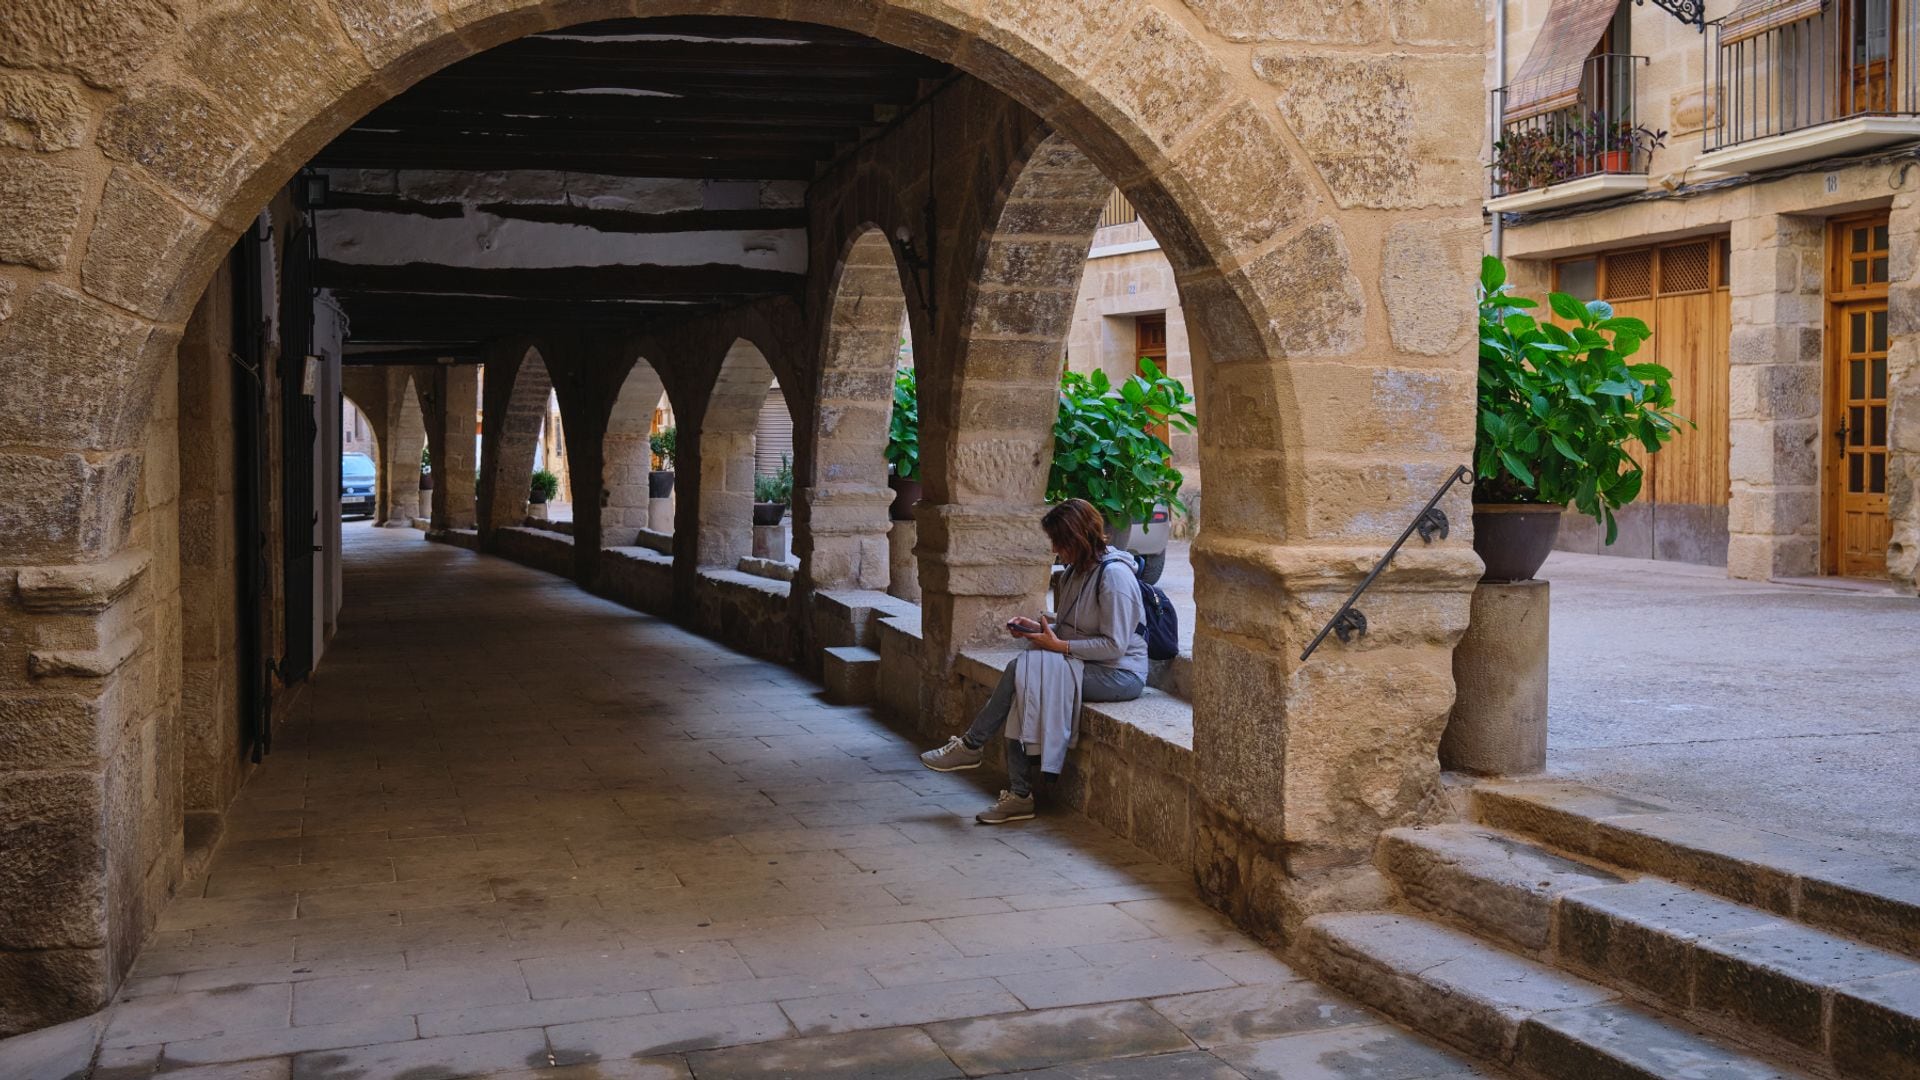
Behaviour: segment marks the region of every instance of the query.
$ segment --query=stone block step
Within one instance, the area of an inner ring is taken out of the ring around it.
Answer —
[[[1477,783],[1471,795],[1473,815],[1481,823],[1540,839],[1564,852],[1619,867],[1656,875],[1841,934],[1920,958],[1920,864],[1686,810],[1655,801],[1556,780]]]
[[[1452,825],[1390,831],[1379,848],[1379,864],[1409,903],[1568,971],[1582,975],[1736,1038],[1853,1075],[1920,1075],[1920,963],[1910,957],[1798,924],[1783,916],[1651,876],[1635,876],[1577,862],[1521,838],[1481,826]],[[1874,1061],[1881,1071],[1863,1074],[1848,1071],[1862,1061]]]
[[[876,650],[860,646],[838,646],[822,650],[822,676],[827,699],[834,704],[852,705],[871,704],[876,700],[881,657]]]
[[[1558,1080],[1625,1077],[1664,1080],[1753,1080],[1811,1075],[1737,1047],[1723,1039],[1628,1001],[1613,990],[1514,954],[1461,931],[1416,916],[1385,913],[1315,915],[1304,924],[1301,950],[1319,978],[1415,1029],[1462,1050],[1524,1074]]]

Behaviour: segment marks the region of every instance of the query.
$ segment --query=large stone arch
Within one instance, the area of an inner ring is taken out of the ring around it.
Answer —
[[[500,343],[489,350],[485,385],[486,405],[483,411],[482,454],[478,523],[483,535],[503,527],[519,524],[526,517],[531,476],[541,431],[554,385],[540,346],[521,340]]]
[[[699,566],[731,569],[752,550],[751,509],[754,498],[754,462],[755,432],[761,411],[775,382],[774,370],[759,347],[744,338],[733,342],[722,358],[697,425],[696,462],[699,473],[697,557]]]
[[[603,442],[603,482],[605,495],[600,522],[604,546],[632,545],[648,522],[651,457],[650,440],[654,415],[666,389],[656,367],[644,357],[636,357],[613,399]]]
[[[829,292],[813,396],[813,416],[805,428],[809,439],[795,472],[802,490],[795,493],[795,546],[805,580],[815,588],[886,589],[888,582],[888,505],[891,500],[885,458],[901,328],[908,306],[893,243],[878,226],[867,225],[854,234],[839,260]]]
[[[952,64],[1009,96],[1082,150],[1137,206],[1175,268],[1204,378],[1202,466],[1236,483],[1210,491],[1206,528],[1195,548],[1202,610],[1195,659],[1203,673],[1196,700],[1201,804],[1192,827],[1202,880],[1249,919],[1325,904],[1309,880],[1361,866],[1381,825],[1417,819],[1437,791],[1434,749],[1453,694],[1449,662],[1478,570],[1463,529],[1435,548],[1405,552],[1368,595],[1373,635],[1300,664],[1298,648],[1472,444],[1474,364],[1469,334],[1432,348],[1427,295],[1399,300],[1382,283],[1388,258],[1416,260],[1467,304],[1479,222],[1477,141],[1418,139],[1413,104],[1434,117],[1479,116],[1481,19],[1468,5],[1429,5],[1408,39],[1405,20],[1375,19],[1336,45],[1300,40],[1292,0],[1266,5],[1104,0],[729,0],[727,13],[815,22],[862,33]],[[193,308],[236,238],[304,163],[356,118],[450,63],[527,33],[609,17],[711,13],[709,0],[514,0],[428,6],[415,0],[237,0],[214,7],[185,2],[96,40],[114,14],[25,20],[0,46],[0,66],[77,93],[83,119],[4,160],[11,188],[31,192],[0,266],[0,386],[0,471],[14,480],[0,527],[0,566],[33,568],[42,593],[8,601],[38,621],[29,642],[76,641],[178,616],[179,589],[143,578],[155,540],[140,492],[156,384]],[[112,863],[112,883],[19,940],[84,974],[58,977],[78,995],[104,999],[125,970],[149,909],[118,894],[169,887],[164,871],[145,886],[126,886],[135,855],[98,790],[116,756],[159,711],[132,666],[86,691],[103,750],[73,774],[39,770],[32,782],[74,787],[45,833]],[[982,252],[918,234],[930,291],[944,296],[983,267]],[[958,353],[958,303],[915,316],[940,364]],[[950,241],[979,235],[988,208],[959,198],[935,230]],[[976,595],[1012,597],[1027,586],[1024,565],[998,583],[982,570]],[[488,501],[495,525],[523,498],[523,473]],[[952,570],[954,544],[922,526],[922,547],[938,545]],[[1381,135],[1374,143],[1341,113],[1367,117]],[[77,607],[62,582],[99,590]],[[961,638],[981,620],[952,617]],[[1464,491],[1446,509],[1466,521]],[[507,476],[496,454],[488,486]]]

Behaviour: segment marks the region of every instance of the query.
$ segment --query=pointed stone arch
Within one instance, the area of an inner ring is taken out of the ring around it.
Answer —
[[[892,242],[878,226],[868,225],[857,232],[840,260],[830,291],[813,399],[814,410],[805,457],[810,466],[804,492],[795,492],[795,548],[805,578],[814,588],[886,589],[888,582],[888,468],[885,458],[902,326],[909,308]]]
[[[387,439],[382,443],[385,454],[381,460],[377,522],[382,526],[411,527],[413,518],[421,516],[419,501],[422,452],[427,448],[426,417],[421,405],[418,382],[413,371],[405,369],[387,371],[388,404],[386,421]]]
[[[494,344],[488,351],[483,418],[481,486],[478,524],[483,536],[499,528],[520,524],[527,515],[529,484],[554,384],[539,344],[517,339]]]
[[[643,356],[635,358],[613,401],[603,442],[603,486],[606,493],[600,516],[603,546],[627,546],[635,543],[639,530],[648,526],[649,486],[652,457],[650,443],[655,413],[667,391],[658,369]]]
[[[760,347],[742,337],[729,346],[720,363],[698,425],[697,462],[700,474],[698,501],[698,566],[731,569],[752,550],[751,522],[755,473],[754,464],[755,430],[762,409],[775,382],[774,370]]]

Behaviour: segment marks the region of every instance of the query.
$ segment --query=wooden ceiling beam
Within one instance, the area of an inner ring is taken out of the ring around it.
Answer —
[[[806,274],[723,264],[673,265],[616,265],[544,268],[479,268],[421,263],[379,265],[317,260],[312,270],[314,285],[347,294],[366,293],[433,294],[461,296],[483,301],[490,298],[550,301],[602,301],[693,300],[798,293],[804,285]]]
[[[753,159],[721,160],[680,157],[658,158],[635,155],[614,156],[590,153],[559,154],[476,144],[459,150],[409,151],[403,146],[381,147],[324,148],[313,160],[315,167],[374,170],[423,169],[486,172],[523,170],[564,171],[626,177],[673,179],[812,180],[817,169],[814,159]]]

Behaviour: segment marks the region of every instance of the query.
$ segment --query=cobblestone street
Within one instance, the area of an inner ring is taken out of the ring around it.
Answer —
[[[348,527],[347,611],[333,650],[233,811],[209,869],[169,904],[108,1021],[99,1077],[248,1062],[180,1077],[594,1077],[937,1077],[1018,1074],[1055,1078],[1416,1077],[1470,1075],[1469,1067],[1301,978],[1197,902],[1176,874],[1065,811],[1000,831],[974,825],[989,780],[926,772],[908,743],[861,710],[824,706],[810,683],[523,567],[365,525]]]

